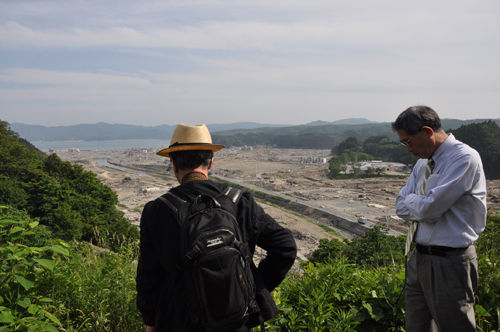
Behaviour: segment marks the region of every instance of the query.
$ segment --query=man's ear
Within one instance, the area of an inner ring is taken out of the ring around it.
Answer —
[[[178,170],[176,165],[172,158],[170,156],[170,160],[174,170],[174,173],[177,173]]]
[[[421,130],[426,132],[426,133],[429,138],[433,136],[435,132],[434,131],[431,127],[427,126],[423,126],[421,129]]]

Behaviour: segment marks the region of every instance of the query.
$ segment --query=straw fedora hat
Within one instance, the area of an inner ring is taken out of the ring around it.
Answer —
[[[224,145],[212,144],[212,139],[209,131],[206,125],[202,124],[194,126],[189,126],[182,123],[175,128],[172,136],[170,146],[157,152],[158,155],[168,157],[170,152],[193,150],[209,150],[215,152],[225,147]]]

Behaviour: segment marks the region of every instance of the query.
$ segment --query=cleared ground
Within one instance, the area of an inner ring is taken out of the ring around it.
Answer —
[[[394,203],[395,197],[405,182],[406,178],[383,178],[340,180],[329,180],[327,176],[329,151],[324,150],[276,149],[270,148],[228,148],[217,152],[212,173],[218,175],[253,185],[302,200],[313,206],[325,208],[355,217],[366,217],[369,221],[385,225],[404,234],[407,226],[395,216]],[[136,149],[116,151],[56,151],[61,158],[81,165],[87,170],[95,172],[101,180],[117,192],[119,199],[119,207],[133,224],[138,224],[141,212],[145,203],[156,198],[178,183],[171,171],[167,171],[169,166],[168,159],[157,156],[152,149]],[[338,236],[301,217],[265,203],[261,203],[266,211],[278,221],[293,232],[299,248],[299,257],[302,261],[318,246],[318,239]],[[488,207],[500,211],[500,180],[488,181]],[[123,168],[115,166],[120,164]]]

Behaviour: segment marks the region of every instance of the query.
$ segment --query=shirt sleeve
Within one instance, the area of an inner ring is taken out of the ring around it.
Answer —
[[[412,193],[405,196],[404,203],[410,214],[414,215],[419,221],[424,222],[433,223],[437,222],[442,215],[449,210],[452,205],[462,196],[471,190],[478,176],[478,162],[470,155],[461,155],[459,158],[449,161],[448,166],[439,175],[436,185],[429,189],[426,195],[419,195]]]
[[[159,297],[159,292],[161,281],[163,276],[160,264],[156,257],[149,226],[154,217],[154,212],[153,203],[149,202],[145,207],[141,216],[140,227],[140,241],[139,256],[137,270],[136,282],[137,296],[136,300],[137,306],[142,315],[145,324],[151,326],[155,326],[155,312]]]
[[[413,219],[415,218],[410,211],[406,205],[405,200],[408,195],[416,193],[417,191],[416,189],[418,180],[417,179],[417,174],[420,164],[416,164],[411,173],[406,184],[400,191],[396,198],[396,211],[397,215],[406,219]]]
[[[256,203],[254,199],[250,196],[249,203],[253,214],[255,237],[255,244],[266,251],[266,257],[258,264],[257,271],[260,279],[263,284],[262,286],[269,291],[271,291],[280,284],[295,261],[297,250],[295,241],[291,232],[280,225],[270,216],[264,212],[263,208]]]

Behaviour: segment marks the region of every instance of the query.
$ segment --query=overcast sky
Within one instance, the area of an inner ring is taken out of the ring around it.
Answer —
[[[0,120],[45,125],[61,125],[102,122],[147,125],[186,123],[225,123],[248,121],[264,123],[301,124],[317,120],[332,121],[345,118],[364,117],[373,121],[393,121],[398,114],[409,106],[419,104],[431,106],[445,119],[500,118],[500,1],[421,0],[417,1],[389,0],[301,0],[225,0],[180,1],[94,0],[0,0]]]

